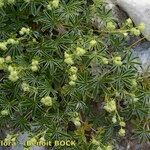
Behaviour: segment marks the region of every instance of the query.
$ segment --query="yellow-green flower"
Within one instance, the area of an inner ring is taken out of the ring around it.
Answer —
[[[7,40],[7,44],[10,44],[15,45],[19,44],[19,41],[17,40],[15,40],[11,38]]]
[[[91,40],[90,43],[91,46],[93,46],[97,44],[97,41],[95,40]]]
[[[114,64],[119,66],[122,65],[121,57],[119,56],[115,57],[113,59]]]
[[[105,110],[109,112],[112,112],[116,110],[116,102],[112,99],[109,101],[107,101],[104,107]]]
[[[119,135],[123,137],[124,135],[125,137],[125,129],[121,128],[118,133]]]
[[[83,56],[86,52],[83,48],[77,47],[76,50],[76,55],[79,56]]]
[[[21,27],[23,28],[19,31],[20,35],[22,35],[27,34],[27,36],[30,32],[30,29],[29,28]]]
[[[78,70],[78,68],[74,66],[71,66],[69,70],[70,74],[76,74]]]
[[[0,49],[3,50],[7,50],[7,43],[5,42],[0,42]]]
[[[1,115],[5,116],[9,115],[9,111],[6,109],[1,111]]]
[[[67,57],[69,58],[65,58],[64,62],[69,65],[75,64],[74,63],[74,62],[72,58],[73,57]]]
[[[113,30],[116,28],[116,27],[113,22],[108,22],[106,27],[108,28],[106,29]]]
[[[5,59],[6,63],[8,63],[12,62],[11,56],[7,56]]]
[[[30,90],[29,84],[25,83],[22,83],[22,88],[24,92],[29,92]]]
[[[130,24],[131,26],[133,22],[132,21],[129,17],[126,21],[126,25],[130,26]]]
[[[131,31],[132,34],[136,36],[138,36],[142,33],[139,32],[141,31],[135,28],[132,28]]]
[[[18,74],[19,73],[15,70],[12,70],[10,73],[9,78],[8,76],[9,80],[10,80],[14,82],[18,80],[19,79]]]
[[[70,80],[69,85],[74,86],[77,84],[73,81],[71,81]]]
[[[145,24],[143,23],[141,23],[138,27],[139,30],[142,31],[145,29]]]
[[[59,5],[59,0],[53,0],[51,4],[52,4],[52,7],[57,8]]]
[[[122,121],[118,124],[122,127],[125,127],[126,125],[127,124],[123,121]]]
[[[33,66],[37,66],[39,64],[38,60],[32,59],[32,64]]]
[[[104,57],[101,59],[103,64],[107,65],[109,62],[107,58]]]
[[[34,65],[35,66],[31,66],[31,70],[34,72],[38,71],[38,66]]]
[[[41,99],[41,103],[45,105],[46,106],[52,106],[53,104],[52,98],[49,96],[47,96]]]
[[[71,81],[76,81],[77,79],[77,75],[75,74],[70,76]]]

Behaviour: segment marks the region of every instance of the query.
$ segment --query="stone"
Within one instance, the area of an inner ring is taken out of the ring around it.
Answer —
[[[111,10],[112,15],[114,19],[116,19],[117,22],[120,27],[121,25],[128,17],[126,13],[119,7],[117,5],[117,1],[115,0],[106,0],[105,3],[106,1],[106,6],[104,7],[108,10]]]
[[[145,37],[150,41],[150,18],[149,20],[150,16],[150,0],[117,0],[117,4],[126,12],[133,21],[137,27],[140,23],[144,23],[145,25],[145,30],[142,32]]]
[[[142,65],[142,68],[138,67],[138,71],[141,72],[150,72],[150,42],[146,41],[146,42],[141,43],[134,48],[133,53],[134,56],[139,58],[140,61]]]

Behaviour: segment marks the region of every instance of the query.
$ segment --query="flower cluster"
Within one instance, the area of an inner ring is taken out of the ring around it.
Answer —
[[[114,30],[116,27],[113,22],[108,22],[106,28],[110,30]]]
[[[69,85],[75,85],[75,81],[77,80],[77,69],[78,71],[77,67],[73,66],[71,66],[69,70],[70,77],[69,75],[70,80]]]
[[[11,38],[7,40],[7,44],[10,44],[15,45],[19,44],[19,41],[17,40],[15,40]]]
[[[124,128],[126,125],[124,121],[120,121],[119,125],[121,126],[121,127],[118,133],[120,136],[125,136],[125,129]]]
[[[13,62],[12,61],[12,60],[11,56],[6,56],[5,61],[7,63]]]
[[[58,8],[59,6],[59,0],[54,0],[48,3],[50,4],[47,5],[47,9],[51,10],[53,8]]]
[[[130,30],[131,34],[132,34],[136,36],[139,36],[141,33],[139,29],[133,28]]]
[[[76,53],[76,56],[82,56],[86,53],[85,49],[78,47],[76,49],[75,55]]]
[[[24,82],[22,84],[22,88],[24,92],[29,92],[30,91],[30,87],[29,84],[28,84]]]
[[[9,110],[5,109],[1,111],[1,115],[5,116],[9,115]]]
[[[30,33],[30,29],[28,28],[22,27],[22,28],[19,32],[20,35],[24,35],[24,34],[28,35]]]
[[[48,96],[45,97],[44,96],[41,100],[41,103],[45,105],[46,106],[52,106],[53,104],[52,97]]]
[[[78,113],[75,113],[75,114],[72,119],[72,121],[75,125],[76,127],[80,127],[81,125],[80,118]]]
[[[8,66],[8,70],[10,73],[9,78],[8,76],[9,80],[10,80],[14,82],[18,80],[19,79],[17,70],[11,66]]]
[[[15,40],[11,38],[9,39],[8,40],[4,42],[0,42],[0,49],[3,50],[7,50],[7,45],[10,44],[15,45],[19,44],[19,41],[17,40]]]
[[[114,64],[119,66],[122,65],[122,60],[120,56],[115,57],[113,58],[113,62]]]
[[[97,43],[97,41],[95,40],[91,40],[90,42],[90,46],[95,46]]]
[[[0,42],[0,49],[3,50],[7,50],[7,42]]]
[[[39,64],[38,60],[32,59],[31,69],[34,73],[35,72],[38,70],[38,66]]]
[[[107,58],[106,57],[102,57],[101,60],[103,64],[107,65],[109,62]]]
[[[65,59],[64,62],[69,65],[75,64],[74,63],[72,54],[68,54],[66,51],[64,54]]]
[[[104,107],[105,110],[109,112],[112,112],[116,110],[116,104],[115,100],[111,99],[110,101],[107,101],[105,106]]]

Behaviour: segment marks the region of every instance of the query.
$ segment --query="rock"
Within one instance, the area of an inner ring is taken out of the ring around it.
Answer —
[[[149,20],[150,16],[150,0],[141,0],[143,1],[139,0],[117,0],[117,4],[126,12],[127,12],[127,13],[136,25],[140,25],[138,24],[143,23],[145,24],[145,30],[142,32],[145,37],[150,41],[150,18]]]
[[[145,42],[140,44],[135,47],[133,52],[134,56],[138,57],[142,65],[142,69],[140,68],[138,68],[139,72],[150,72],[150,42],[146,41],[148,42]]]
[[[115,0],[106,0],[106,8],[107,10],[111,10],[112,15],[117,21],[119,26],[121,26],[121,25],[128,17],[126,13],[117,6],[117,1]]]
[[[112,14],[113,20],[114,18],[117,22],[120,27],[122,23],[128,18],[127,14],[123,11],[117,6],[116,0],[105,0],[105,8],[108,12],[110,9]],[[95,15],[92,20],[92,23],[94,27],[100,29],[104,27],[104,23],[99,16]]]

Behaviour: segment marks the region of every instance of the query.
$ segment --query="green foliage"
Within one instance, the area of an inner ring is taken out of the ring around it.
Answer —
[[[129,19],[118,29],[117,22],[111,15],[111,11],[105,10],[105,3],[98,0],[94,0],[90,2],[87,0],[55,0],[51,1],[47,0],[6,0],[8,1],[0,0],[0,67],[1,71],[0,88],[0,109],[1,113],[0,118],[1,124],[1,128],[8,128],[12,130],[12,134],[28,131],[34,140],[43,137],[47,140],[60,140],[71,139],[77,142],[76,146],[67,148],[66,149],[94,150],[98,149],[107,150],[112,149],[113,140],[118,137],[125,136],[126,125],[131,124],[133,129],[131,136],[139,138],[141,142],[150,140],[149,132],[150,86],[145,82],[146,78],[139,74],[135,65],[140,65],[137,61],[137,59],[133,57],[130,45],[127,44],[127,36],[132,35],[139,35],[140,30],[136,27],[133,27],[132,21]],[[98,19],[101,25],[97,26]]]

